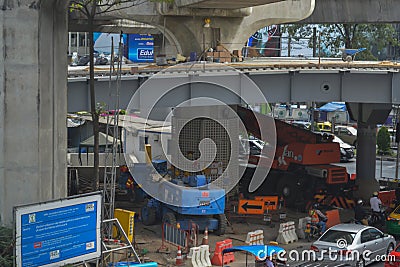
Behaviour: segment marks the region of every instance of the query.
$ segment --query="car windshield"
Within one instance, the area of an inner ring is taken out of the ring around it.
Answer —
[[[344,144],[344,141],[336,136],[334,136],[333,142],[339,143],[340,144]]]
[[[335,244],[342,239],[346,240],[347,244],[352,244],[353,241],[355,237],[356,233],[343,231],[335,230],[329,230],[323,234],[319,240],[320,241],[332,243],[336,243]]]
[[[353,135],[357,135],[357,129],[356,129],[353,127],[349,127],[347,128]]]

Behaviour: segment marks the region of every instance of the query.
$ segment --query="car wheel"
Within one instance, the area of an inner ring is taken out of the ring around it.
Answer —
[[[363,259],[359,260],[356,264],[356,267],[364,267],[365,265],[365,263]]]
[[[387,247],[386,255],[388,255],[392,250],[393,252],[394,246],[393,244],[389,244],[388,249]]]

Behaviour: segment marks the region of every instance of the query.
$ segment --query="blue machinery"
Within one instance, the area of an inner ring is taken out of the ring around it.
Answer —
[[[192,223],[196,223],[201,231],[207,228],[220,236],[225,233],[227,222],[224,212],[225,208],[225,190],[211,185],[207,177],[203,175],[197,175],[187,176],[179,175],[169,181],[163,180],[156,182],[151,179],[145,179],[146,184],[143,188],[150,186],[159,188],[160,192],[168,192],[161,196],[165,199],[156,199],[152,198],[148,200],[147,204],[142,207],[141,214],[142,220],[145,225],[151,225],[159,221],[175,225],[179,224],[181,230],[189,230]],[[144,164],[135,164],[134,168],[135,177],[138,173],[143,177],[151,177],[151,167]],[[153,161],[153,165],[159,174],[163,175],[168,174],[166,161]],[[173,205],[164,203],[170,203],[173,198]]]

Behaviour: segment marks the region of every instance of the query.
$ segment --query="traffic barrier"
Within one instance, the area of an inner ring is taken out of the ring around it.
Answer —
[[[264,245],[264,237],[263,230],[255,230],[257,231],[249,232],[247,235],[245,243],[248,245]]]
[[[200,248],[200,259],[202,263],[203,266],[208,267],[212,266],[210,258],[209,245],[201,245]]]
[[[307,223],[309,223],[311,222],[311,218],[309,217],[305,217],[303,218],[299,218],[299,221],[297,229],[297,235],[300,239],[304,239],[305,237],[305,231]]]
[[[337,209],[333,210],[325,211],[328,219],[326,223],[326,225],[327,229],[333,226],[341,223],[340,219],[339,210]]]
[[[200,247],[191,247],[188,255],[187,258],[191,260],[190,261],[193,267],[202,267],[199,265],[200,257]]]
[[[212,265],[221,266],[225,265],[234,261],[234,256],[233,252],[227,253],[222,257],[222,251],[225,249],[232,247],[232,240],[230,239],[225,239],[227,240],[216,242],[216,244],[214,254],[211,260]]]
[[[385,206],[389,207],[396,198],[395,190],[390,190],[388,191],[379,191],[378,194],[379,199],[381,199],[383,207],[384,206]]]
[[[165,243],[167,243],[178,247],[185,248],[186,253],[187,252],[189,248],[189,235],[187,231],[182,230],[178,227],[167,223],[163,223],[162,226],[162,247],[159,249],[164,248],[166,248]]]
[[[290,221],[289,223],[288,221],[288,234],[290,238],[292,241],[293,242],[298,241],[298,236],[297,238],[295,223],[294,221]]]
[[[294,222],[289,222],[285,223],[281,223],[278,232],[278,236],[276,241],[279,243],[287,244],[297,241],[297,236],[295,232],[295,227]]]

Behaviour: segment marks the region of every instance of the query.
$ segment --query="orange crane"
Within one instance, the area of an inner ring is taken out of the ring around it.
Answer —
[[[345,167],[338,166],[331,164],[340,162],[340,149],[339,144],[332,141],[333,136],[321,133],[317,133],[294,126],[272,117],[260,114],[246,108],[238,106],[232,106],[239,116],[246,128],[247,132],[257,138],[262,139],[257,120],[264,120],[267,126],[272,124],[270,120],[274,120],[276,131],[276,149],[274,158],[269,160],[259,154],[249,156],[249,163],[262,167],[272,167],[263,183],[255,192],[248,193],[248,187],[255,168],[247,167],[241,181],[240,191],[246,196],[259,195],[270,195],[277,194],[284,197],[287,206],[303,208],[315,201],[328,205],[333,205],[345,208],[351,208],[355,204],[351,194],[355,189],[355,180],[349,176]],[[268,143],[268,138],[273,138],[270,133],[263,133],[264,141]]]

